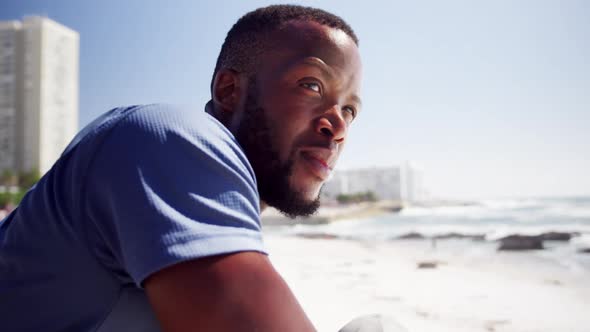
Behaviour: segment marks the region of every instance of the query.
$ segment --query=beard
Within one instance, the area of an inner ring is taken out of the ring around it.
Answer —
[[[307,217],[315,213],[320,205],[320,194],[313,200],[304,199],[304,194],[292,188],[289,180],[292,175],[294,164],[294,150],[290,153],[287,161],[281,162],[279,154],[273,145],[273,139],[276,128],[271,128],[264,109],[259,106],[257,86],[255,79],[250,79],[245,104],[244,114],[236,133],[236,138],[243,149],[256,175],[258,189],[261,200],[268,205],[275,208],[290,218],[301,216]]]

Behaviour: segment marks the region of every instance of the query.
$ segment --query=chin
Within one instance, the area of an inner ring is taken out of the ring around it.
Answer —
[[[304,202],[310,203],[317,200],[319,197],[321,189],[323,182],[314,181],[313,183],[291,183],[291,188],[294,189],[294,192],[297,192],[300,200]]]
[[[304,191],[302,194],[302,200],[310,203],[318,199],[320,194],[320,191],[321,187],[317,187],[308,191]]]
[[[300,199],[310,202],[317,200],[321,189],[325,181],[316,176],[315,175],[300,168],[291,174],[290,179],[290,186],[295,192],[299,193]]]
[[[307,217],[313,215],[318,209],[320,205],[320,197],[321,181],[312,185],[298,181],[293,181],[297,177],[290,177],[290,180],[286,186],[279,190],[272,196],[264,196],[262,200],[269,205],[277,209],[285,215],[291,218],[302,217]]]

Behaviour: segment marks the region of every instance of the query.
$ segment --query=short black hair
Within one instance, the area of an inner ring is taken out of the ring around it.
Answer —
[[[281,27],[288,22],[297,20],[314,22],[344,31],[358,46],[359,41],[353,30],[343,19],[336,15],[320,9],[296,5],[272,5],[251,11],[240,18],[229,31],[221,48],[211,82],[211,89],[218,70],[222,68],[229,68],[241,72],[252,74],[257,63],[258,57],[265,49],[264,36],[270,32]]]

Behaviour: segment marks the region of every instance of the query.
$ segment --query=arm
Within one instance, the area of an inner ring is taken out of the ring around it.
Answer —
[[[255,252],[241,252],[233,254],[210,257],[183,262],[164,269],[147,278],[144,285],[150,301],[164,331],[191,331],[196,329],[204,331],[255,331],[259,332],[274,331],[295,331],[302,332],[315,330],[287,285],[273,267],[266,255]]]

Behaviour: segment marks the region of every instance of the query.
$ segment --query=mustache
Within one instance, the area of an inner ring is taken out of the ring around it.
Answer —
[[[328,150],[331,154],[335,154],[337,155],[340,149],[340,144],[330,139],[321,140],[315,139],[302,140],[296,144],[294,150],[305,149],[323,149]]]

